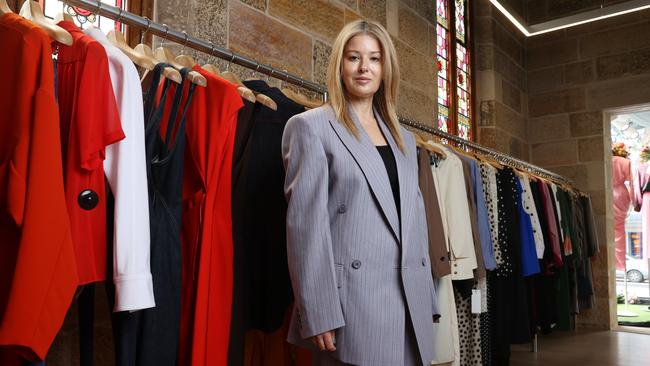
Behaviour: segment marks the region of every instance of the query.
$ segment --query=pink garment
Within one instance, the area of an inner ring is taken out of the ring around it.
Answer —
[[[631,167],[631,163],[629,159],[617,156],[613,156],[612,161],[612,174],[613,196],[614,220],[615,254],[616,260],[616,270],[625,270],[625,256],[626,252],[625,233],[625,222],[629,214],[630,204],[632,199],[631,188],[629,191],[625,184],[626,180],[632,186]]]
[[[636,212],[641,211],[642,215],[642,237],[643,245],[642,250],[643,258],[647,258],[649,253],[648,252],[650,237],[650,191],[644,192],[644,187],[650,183],[650,163],[646,162],[638,166],[635,172],[634,183],[634,208]]]

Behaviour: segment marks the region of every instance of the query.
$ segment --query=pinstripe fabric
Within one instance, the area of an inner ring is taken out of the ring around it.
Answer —
[[[340,124],[328,105],[295,116],[289,120],[284,132],[282,148],[286,172],[285,191],[288,203],[287,222],[287,250],[290,273],[296,300],[289,333],[289,342],[311,347],[310,337],[336,328],[336,351],[332,357],[343,362],[358,365],[399,365],[404,363],[405,318],[407,306],[412,319],[416,342],[425,364],[434,358],[432,316],[437,310],[428,254],[424,206],[419,188],[414,136],[402,128],[407,152],[400,151],[383,121],[377,114],[379,123],[395,157],[398,171],[402,221],[399,220],[386,170],[379,154],[352,111],[361,135],[359,141]]]

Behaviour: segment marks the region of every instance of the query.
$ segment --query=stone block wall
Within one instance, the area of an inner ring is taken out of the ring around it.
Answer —
[[[611,181],[610,123],[608,114],[612,109],[650,103],[650,12],[646,10],[530,38],[526,42],[526,65],[528,92],[528,133],[532,163],[548,168],[572,179],[578,188],[592,195],[598,228],[601,251],[593,266],[597,292],[597,308],[580,315],[579,322],[584,325],[605,328],[616,324],[615,283],[613,244],[613,223]]]
[[[325,83],[327,65],[332,43],[340,30],[347,22],[361,18],[376,20],[387,28],[396,46],[401,70],[401,82],[398,113],[433,126],[436,119],[435,2],[422,0],[211,0],[205,1],[157,0],[155,7],[155,20],[212,42],[216,45],[226,47],[264,63],[290,72],[319,83]],[[218,65],[222,70],[228,67],[243,78],[254,76],[254,71],[231,65],[227,61],[210,59],[204,55],[187,50],[201,63],[210,62]],[[177,53],[182,52],[182,45],[165,43]]]
[[[525,160],[529,158],[528,134],[526,122],[527,106],[527,85],[525,67],[525,39],[499,11],[490,4],[489,0],[478,0],[474,2],[472,21],[473,25],[475,74],[475,105],[479,143]]]

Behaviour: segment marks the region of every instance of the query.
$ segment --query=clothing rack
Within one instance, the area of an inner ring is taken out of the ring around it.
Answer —
[[[160,37],[245,67],[303,88],[321,94],[326,102],[328,94],[325,86],[312,82],[282,70],[258,62],[248,57],[235,53],[228,49],[217,46],[210,42],[189,35],[185,32],[170,29],[167,25],[154,22],[149,19],[110,5],[104,4],[96,0],[62,0],[69,5],[79,7],[130,26],[136,27]],[[413,120],[406,118],[400,118],[400,122],[424,132],[429,133],[453,142],[463,147],[482,153],[508,165],[537,175],[544,178],[548,178],[557,181],[571,184],[571,180],[508,155],[436,129]]]
[[[547,178],[569,184],[573,183],[568,179],[562,176],[503,153],[497,151],[448,133],[439,130],[407,118],[400,117],[401,123],[417,129],[451,141],[461,146],[486,155],[493,158],[498,161],[515,168],[529,172],[544,178]]]
[[[184,32],[171,29],[165,24],[156,23],[145,17],[140,16],[117,7],[105,4],[95,0],[63,0],[66,4],[79,7],[130,26],[142,29],[163,38],[228,61],[295,85],[313,92],[323,94],[323,100],[327,101],[328,92],[326,87],[279,69],[258,62],[248,57],[235,53],[228,49],[217,46],[210,42],[191,36]],[[400,123],[453,142],[461,146],[484,154],[508,165],[544,177],[569,184],[572,182],[567,178],[508,155],[436,129],[411,119],[400,117]],[[538,352],[538,337],[536,331],[532,341],[532,352]]]
[[[66,4],[79,7],[92,12],[98,15],[115,20],[127,25],[142,29],[146,32],[154,34],[160,37],[202,52],[228,61],[281,80],[301,87],[314,92],[322,94],[326,101],[327,95],[327,89],[321,85],[307,80],[282,70],[258,62],[248,57],[233,52],[225,48],[214,45],[214,43],[191,36],[185,32],[171,29],[165,24],[154,22],[149,19],[110,5],[94,0],[63,0]]]

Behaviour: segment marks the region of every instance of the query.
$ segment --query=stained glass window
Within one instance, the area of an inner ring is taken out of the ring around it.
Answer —
[[[447,0],[437,0],[437,19],[438,23],[442,25],[444,28],[448,28],[448,7]]]
[[[111,30],[121,30],[122,25],[109,18],[98,16],[87,10],[77,7],[68,5],[61,1],[57,0],[38,0],[44,10],[44,15],[52,20],[60,13],[64,12],[71,15],[77,25],[83,28],[86,28],[91,25],[100,29],[105,33],[107,33]],[[126,0],[102,0],[102,3],[126,9]]]
[[[468,11],[468,0],[436,0],[437,36],[437,60],[438,72],[437,76],[438,94],[438,128],[444,131],[455,134],[466,139],[472,139],[472,123],[471,58],[469,45],[469,33],[467,27]]]
[[[461,42],[465,42],[466,27],[465,22],[465,16],[466,0],[455,0],[455,14],[456,18],[455,21],[457,37],[457,40]]]

